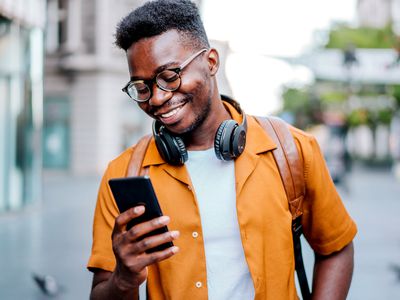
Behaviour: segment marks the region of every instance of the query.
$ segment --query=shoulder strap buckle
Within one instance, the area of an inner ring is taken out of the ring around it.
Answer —
[[[298,217],[292,220],[292,230],[293,234],[298,236],[300,237],[303,232],[302,228],[301,217],[301,216]]]

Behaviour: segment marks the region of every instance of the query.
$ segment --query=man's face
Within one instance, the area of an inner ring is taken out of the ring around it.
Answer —
[[[148,115],[164,124],[168,130],[177,134],[187,133],[200,127],[209,114],[211,103],[211,97],[210,76],[207,57],[209,51],[205,51],[200,54],[184,68],[180,74],[181,82],[180,87],[174,91],[165,91],[161,89],[154,83],[150,86],[151,96],[148,101],[139,103],[140,108],[145,111]],[[184,45],[178,31],[171,30],[157,36],[140,40],[132,45],[127,52],[127,56],[130,72],[131,80],[146,80],[154,78],[158,73],[164,70],[178,67],[187,59],[200,50]]]

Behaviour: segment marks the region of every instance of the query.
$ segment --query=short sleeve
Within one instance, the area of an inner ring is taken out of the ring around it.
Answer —
[[[332,180],[319,146],[315,138],[305,133],[301,138],[300,148],[303,156],[304,168],[304,174],[306,185],[306,192],[303,207],[303,215],[302,219],[304,235],[314,251],[322,255],[327,255],[340,250],[352,241],[357,231],[356,225],[348,213],[340,197]]]

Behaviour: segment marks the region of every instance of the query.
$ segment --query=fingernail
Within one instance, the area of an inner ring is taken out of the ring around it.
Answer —
[[[137,214],[142,213],[144,210],[144,206],[138,206],[134,208],[134,212]]]
[[[163,216],[159,218],[159,224],[163,224],[164,225],[168,223],[170,219],[169,218],[168,216]]]
[[[171,233],[170,233],[172,238],[177,239],[175,238],[179,237],[180,234],[179,231],[171,231]]]
[[[179,252],[179,247],[175,246],[174,245],[171,249],[171,252],[175,254],[175,253]]]

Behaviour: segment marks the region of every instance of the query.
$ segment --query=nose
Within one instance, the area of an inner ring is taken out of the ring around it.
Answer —
[[[154,83],[152,89],[152,94],[149,100],[149,104],[152,106],[161,106],[166,102],[172,97],[172,92],[170,91],[165,91],[158,87],[156,83]]]

